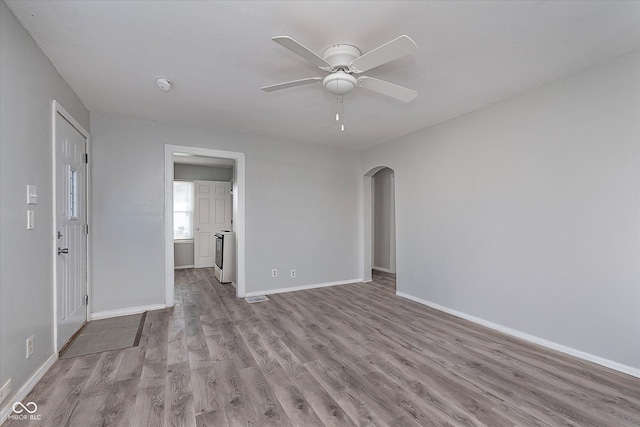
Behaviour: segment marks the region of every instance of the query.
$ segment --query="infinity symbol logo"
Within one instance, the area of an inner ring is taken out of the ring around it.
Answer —
[[[35,413],[37,411],[37,407],[36,403],[32,402],[30,402],[25,405],[20,402],[15,402],[12,408],[15,413],[19,414],[25,411],[31,414]]]

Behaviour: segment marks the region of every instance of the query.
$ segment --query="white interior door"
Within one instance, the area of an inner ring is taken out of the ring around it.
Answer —
[[[232,206],[231,183],[219,181],[194,181],[195,200],[194,211],[194,268],[213,267],[215,259],[215,233],[221,230],[232,230]]]
[[[87,167],[85,158],[87,138],[63,117],[59,112],[55,115],[55,160],[56,164],[55,175],[56,196],[55,203],[56,214],[57,250],[56,262],[57,346],[58,352],[80,328],[85,322],[87,317],[85,299],[87,292],[87,236],[84,231],[87,220],[87,204],[86,197]]]

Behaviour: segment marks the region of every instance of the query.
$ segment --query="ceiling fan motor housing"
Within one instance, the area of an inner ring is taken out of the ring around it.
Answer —
[[[331,65],[329,71],[333,72],[339,69],[348,69],[352,61],[360,56],[361,56],[361,51],[355,46],[344,44],[337,44],[339,45],[334,45],[328,48],[323,52],[322,57],[325,61]]]

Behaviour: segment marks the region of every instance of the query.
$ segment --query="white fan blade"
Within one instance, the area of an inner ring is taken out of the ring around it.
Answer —
[[[350,65],[350,70],[355,73],[361,73],[413,53],[417,51],[417,46],[413,40],[405,35],[399,37],[370,51],[352,61]]]
[[[272,38],[273,41],[288,49],[311,62],[313,64],[321,68],[329,68],[332,66],[321,57],[292,38],[288,36],[278,36]]]
[[[274,91],[288,88],[308,84],[315,83],[323,80],[323,77],[312,77],[314,78],[309,78],[292,81],[277,84],[263,87],[260,89],[266,92],[270,92]]]
[[[417,96],[417,92],[413,90],[400,86],[381,80],[365,76],[361,76],[357,80],[359,87],[391,97],[407,103],[412,101]]]

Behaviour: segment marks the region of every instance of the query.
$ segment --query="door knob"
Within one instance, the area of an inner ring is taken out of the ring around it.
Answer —
[[[69,251],[68,248],[58,248],[57,253],[59,254],[57,255],[64,254],[68,254]]]
[[[195,230],[198,231],[199,231],[199,227],[196,227]]]

